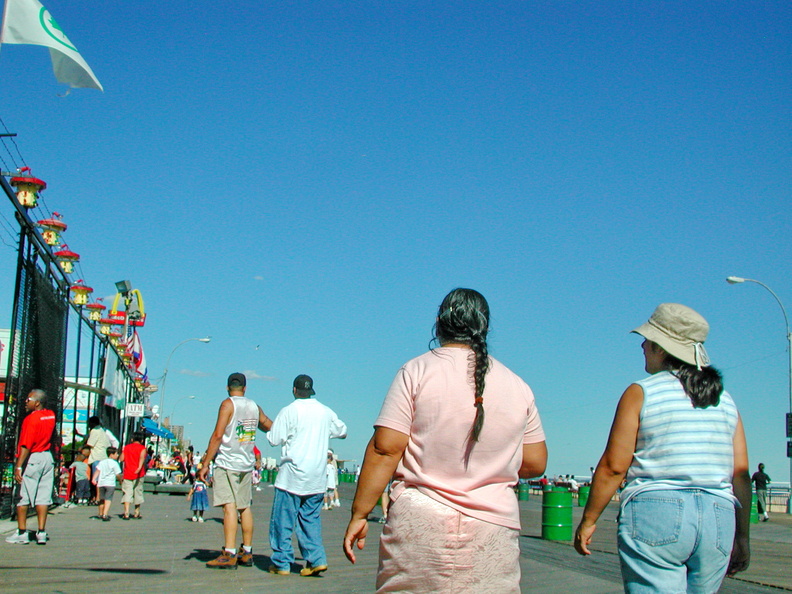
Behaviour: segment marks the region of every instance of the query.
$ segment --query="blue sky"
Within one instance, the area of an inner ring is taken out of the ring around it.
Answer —
[[[661,302],[682,302],[700,311],[713,327],[707,346],[745,420],[752,467],[762,460],[775,481],[788,482],[783,413],[789,410],[787,353],[782,313],[770,294],[757,285],[726,285],[726,275],[762,280],[792,309],[790,207],[792,6],[785,2],[744,3],[316,2],[157,4],[50,0],[45,3],[106,89],[66,91],[54,80],[45,48],[3,45],[0,55],[0,115],[33,173],[48,182],[45,205],[64,214],[66,244],[82,256],[80,274],[101,296],[114,294],[114,280],[129,279],[143,294],[149,319],[141,334],[152,378],[161,375],[168,355],[182,339],[212,335],[211,344],[187,343],[172,355],[164,402],[201,450],[208,439],[229,372],[251,372],[249,393],[271,417],[291,400],[291,380],[300,372],[314,376],[318,399],[335,409],[351,428],[348,440],[333,443],[341,457],[360,459],[385,392],[400,364],[426,350],[438,302],[456,285],[479,289],[492,309],[491,352],[533,386],[548,437],[549,472],[585,474],[602,453],[617,399],[629,383],[645,376],[639,337],[628,334]],[[7,281],[0,285],[0,327],[9,325],[15,258],[11,204],[0,205],[0,263]],[[5,144],[3,170],[20,164],[13,145]]]

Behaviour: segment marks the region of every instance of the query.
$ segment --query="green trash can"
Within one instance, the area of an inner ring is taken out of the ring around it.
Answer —
[[[527,483],[520,483],[518,486],[518,501],[528,501],[530,493],[530,485]]]
[[[590,486],[580,486],[578,493],[578,507],[585,507],[589,497],[590,491]]]
[[[568,491],[554,490],[543,492],[542,515],[542,538],[546,540],[563,541],[571,541],[573,536],[572,515],[572,493]]]
[[[750,516],[750,523],[755,524],[759,524],[758,503],[757,496],[755,492],[752,493],[752,498]]]
[[[267,469],[262,469],[261,472],[261,476],[260,478],[261,482],[268,482],[269,480],[269,470]]]
[[[545,492],[552,491],[554,487],[553,486],[553,485],[549,483],[544,485],[542,490]]]
[[[275,469],[271,469],[270,472],[270,482],[274,484],[276,480],[278,472],[277,468]]]

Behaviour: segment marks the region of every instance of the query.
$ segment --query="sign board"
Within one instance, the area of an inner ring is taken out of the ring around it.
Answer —
[[[126,406],[126,415],[129,417],[142,417],[144,413],[144,409],[145,407],[143,403],[128,403]]]

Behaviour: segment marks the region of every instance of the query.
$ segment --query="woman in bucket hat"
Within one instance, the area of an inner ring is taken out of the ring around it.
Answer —
[[[725,575],[745,570],[749,562],[749,521],[751,491],[746,442],[742,422],[730,394],[723,389],[720,373],[712,367],[703,344],[710,329],[705,319],[691,308],[675,303],[660,304],[648,321],[633,331],[645,338],[642,345],[648,377],[629,386],[619,402],[607,446],[594,475],[590,496],[575,535],[575,549],[587,556],[599,516],[625,477],[627,481],[620,498],[618,545],[625,592],[717,592]]]

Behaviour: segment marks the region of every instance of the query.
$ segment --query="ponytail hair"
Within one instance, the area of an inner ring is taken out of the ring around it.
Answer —
[[[718,405],[723,388],[722,375],[716,368],[709,366],[699,369],[695,366],[684,362],[668,354],[665,359],[666,369],[679,379],[687,396],[691,399],[694,408],[705,408]]]
[[[484,423],[484,414],[483,397],[485,386],[485,378],[490,366],[488,353],[487,338],[489,327],[489,306],[484,296],[472,289],[457,288],[450,292],[440,305],[434,330],[434,340],[442,345],[450,343],[458,343],[470,345],[473,354],[469,367],[474,383],[474,404],[476,413],[469,437],[470,444],[477,442]]]

